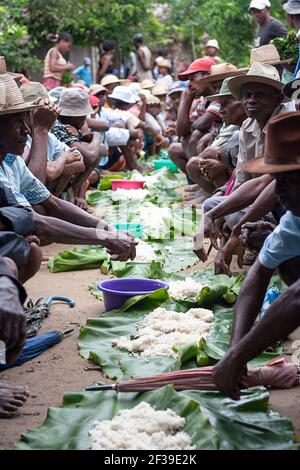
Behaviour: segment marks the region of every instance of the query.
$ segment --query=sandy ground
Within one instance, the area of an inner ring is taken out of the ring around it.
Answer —
[[[23,365],[0,374],[0,380],[12,383],[27,385],[31,391],[31,396],[23,408],[19,416],[11,420],[0,420],[0,448],[9,448],[20,439],[21,434],[30,428],[41,425],[46,417],[48,407],[53,407],[61,406],[63,394],[68,391],[76,391],[102,378],[100,370],[92,364],[80,357],[77,350],[77,343],[80,326],[85,324],[87,318],[99,316],[103,311],[103,304],[95,299],[88,291],[88,285],[92,282],[103,277],[99,271],[94,270],[55,274],[51,274],[47,267],[47,263],[43,262],[42,268],[36,277],[28,282],[26,286],[29,297],[35,300],[41,297],[45,298],[51,295],[63,295],[73,297],[76,301],[76,306],[73,310],[62,304],[56,304],[51,309],[51,316],[45,321],[41,331],[58,330],[63,330],[73,327],[74,331],[73,335],[34,360]],[[300,387],[287,391],[276,391],[271,393],[271,407],[293,420],[297,433],[300,434],[300,409],[298,405],[300,401]],[[44,254],[51,256],[62,250],[63,246],[53,245],[44,249]],[[293,340],[300,339],[300,330],[293,335]],[[203,269],[203,263],[198,267]],[[194,267],[188,271],[198,269]]]

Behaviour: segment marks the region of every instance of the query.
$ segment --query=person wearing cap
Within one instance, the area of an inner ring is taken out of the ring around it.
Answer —
[[[255,43],[255,47],[259,47],[270,43],[273,39],[278,38],[283,38],[287,36],[288,32],[285,26],[279,21],[274,18],[270,15],[271,2],[268,0],[252,0],[249,6],[249,13],[252,15],[259,27],[256,34]]]
[[[242,103],[234,98],[229,90],[228,85],[230,78],[226,78],[223,82],[220,93],[206,98],[211,101],[218,101],[221,106],[220,112],[224,123],[219,134],[210,145],[204,146],[200,140],[197,150],[199,151],[198,157],[192,157],[187,164],[187,171],[190,178],[201,187],[205,178],[212,185],[211,192],[218,188],[218,193],[222,192],[228,195],[228,188],[231,183],[231,176],[236,164],[239,147],[239,130],[247,116]],[[213,208],[217,197],[219,202],[221,197],[216,195],[204,202],[204,209],[206,213],[210,207],[210,200],[213,199]],[[224,189],[219,187],[224,185]]]
[[[170,103],[169,107],[166,114],[167,130],[166,129],[167,135],[171,136],[176,135],[176,125],[179,107],[182,95],[182,94],[187,87],[187,83],[178,81],[173,83],[173,85],[168,94],[168,96]]]
[[[40,107],[34,103],[26,103],[15,81],[8,75],[0,75],[0,89],[5,91],[4,96],[5,102],[1,99],[0,112],[0,181],[11,190],[19,204],[33,210],[35,229],[33,234],[46,243],[51,243],[55,242],[67,244],[92,244],[106,247],[109,253],[113,255],[113,259],[124,261],[135,258],[135,243],[132,237],[117,231],[100,220],[72,204],[51,195],[47,188],[30,172],[21,156],[25,148],[29,132],[26,122],[26,113]],[[62,107],[65,111],[76,108],[76,115],[78,112],[78,106],[87,110],[88,97],[82,96],[83,90],[66,90],[61,103]],[[75,93],[76,103],[70,97],[69,92]]]
[[[299,41],[300,39],[300,0],[288,0],[285,4],[284,2],[283,8],[287,16],[287,19],[289,23],[293,28],[297,30],[297,37]]]
[[[300,113],[289,113],[274,117],[269,123],[266,143],[263,155],[251,161],[245,166],[245,170],[257,174],[271,175],[276,179],[276,195],[288,211],[281,219],[280,224],[266,240],[257,260],[254,265],[248,273],[239,296],[235,309],[233,330],[230,347],[224,358],[214,368],[213,377],[218,389],[232,398],[239,399],[240,395],[240,381],[245,373],[248,362],[256,357],[262,352],[282,339],[288,337],[300,324],[299,312],[300,304],[300,214],[299,206],[300,192],[299,180],[300,176],[299,136],[300,120]],[[255,326],[254,323],[259,313],[272,276],[277,268],[281,279],[287,284],[288,288],[269,308],[268,312]]]
[[[206,56],[213,59],[217,63],[221,63],[222,61],[222,59],[218,56],[220,49],[220,47],[218,42],[216,39],[212,39],[207,42],[205,52]]]
[[[83,65],[77,68],[73,71],[73,75],[74,75],[80,80],[89,88],[92,83],[91,63],[91,59],[89,57],[85,57],[83,60]]]
[[[241,196],[236,197],[235,193],[240,187],[243,194],[243,185],[255,176],[250,174],[244,170],[245,163],[253,159],[262,152],[264,146],[266,134],[266,127],[269,120],[273,117],[286,112],[286,108],[283,105],[282,85],[277,71],[273,66],[265,64],[254,63],[249,70],[247,75],[231,78],[228,83],[229,90],[236,99],[242,101],[246,113],[249,117],[244,122],[241,128],[239,138],[239,152],[237,158],[237,163],[235,173],[235,180],[232,190],[232,194],[219,199],[206,201],[206,205],[214,203],[215,207],[210,206],[208,211],[205,216],[205,235],[209,237],[217,248],[216,235],[217,231],[215,225],[216,219],[224,216],[230,214],[227,224],[231,230],[240,220],[245,213],[240,211],[241,207]],[[265,188],[270,181],[266,181],[262,187],[259,185],[261,191]],[[245,187],[247,201],[247,194],[251,193],[247,187]],[[255,191],[256,183],[254,180],[252,191]],[[250,196],[251,201],[249,206],[253,201]]]
[[[214,103],[210,104],[205,101],[204,97],[211,94],[215,91],[211,85],[202,80],[209,75],[213,65],[216,65],[215,61],[209,58],[201,58],[193,62],[185,72],[179,74],[179,80],[183,81],[190,80],[189,84],[187,88],[183,93],[179,108],[178,114],[176,134],[182,139],[182,143],[174,143],[169,148],[169,156],[179,167],[182,171],[186,173],[186,166],[187,162],[192,156],[196,155],[196,148],[199,141],[202,136],[209,131],[216,122],[221,123],[221,118],[219,112],[219,105]],[[192,108],[195,103],[196,114],[195,118],[191,119],[193,115]]]
[[[150,50],[144,43],[143,35],[139,33],[134,35],[133,40],[136,52],[137,66],[137,78],[139,82],[141,82],[146,79],[153,80],[152,67],[153,66],[152,61],[152,54]]]
[[[168,88],[168,90],[172,87],[173,81],[173,79],[170,73],[172,68],[171,62],[166,59],[162,59],[158,64],[158,68],[159,74],[156,83],[159,84],[166,84]]]

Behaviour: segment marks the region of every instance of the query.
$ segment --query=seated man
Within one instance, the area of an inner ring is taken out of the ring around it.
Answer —
[[[32,102],[40,99],[44,101],[44,106],[32,112],[28,124],[31,130],[31,134],[28,138],[27,144],[24,152],[23,157],[29,169],[42,183],[46,184],[51,193],[57,196],[61,196],[66,189],[71,186],[75,191],[77,187],[78,175],[85,171],[85,167],[82,156],[76,148],[72,149],[64,143],[58,140],[53,134],[49,132],[53,125],[59,114],[58,108],[47,104],[49,101],[49,96],[46,89],[38,82],[30,82],[19,87],[26,102]],[[47,155],[45,155],[45,148]]]
[[[239,150],[235,175],[235,179],[232,194],[227,196],[213,197],[205,201],[204,206],[205,216],[205,220],[214,221],[218,218],[224,215],[222,211],[223,203],[226,207],[226,214],[225,221],[230,230],[234,227],[245,213],[245,211],[240,211],[240,206],[241,200],[236,198],[234,194],[240,186],[255,176],[246,173],[243,167],[246,162],[251,160],[262,153],[265,140],[266,126],[268,122],[272,117],[285,112],[286,108],[282,104],[283,96],[281,91],[283,85],[281,84],[279,75],[275,68],[269,65],[264,64],[254,63],[250,69],[246,76],[232,78],[228,83],[229,88],[232,94],[237,100],[241,100],[249,119],[246,119],[241,127],[239,139]],[[210,222],[204,236],[210,236],[209,230],[213,228]],[[267,180],[265,186],[259,188],[263,190],[270,180]],[[249,193],[246,197],[251,197],[253,193]],[[257,182],[253,182],[254,188]],[[228,211],[228,203],[231,207]]]
[[[128,129],[128,119],[124,120],[120,113],[119,115],[109,108],[105,108],[107,97],[107,92],[105,88],[100,85],[92,85],[90,88],[90,96],[99,98],[98,109],[96,113],[89,116],[86,121],[90,129],[94,131],[98,131],[101,136],[103,144],[106,148],[106,155],[105,159],[101,160],[98,167],[94,171],[90,180],[94,184],[99,181],[101,173],[106,170],[115,171],[116,164],[119,164],[120,168],[125,167],[132,169],[138,168],[138,163],[135,157],[130,153],[130,145],[138,136],[138,131],[129,125]]]
[[[197,60],[191,64],[187,71],[179,75],[179,80],[190,80],[188,88],[183,92],[178,112],[176,131],[177,136],[181,138],[181,143],[175,143],[170,146],[169,151],[169,156],[184,173],[187,173],[186,167],[188,160],[197,154],[196,148],[198,143],[202,136],[213,129],[215,124],[221,125],[221,118],[218,103],[207,103],[205,97],[214,93],[215,89],[212,85],[202,80],[209,75],[212,67],[216,63],[211,59],[207,58],[203,58]],[[193,113],[193,106],[196,105]]]
[[[77,190],[75,202],[79,207],[86,208],[85,200],[86,186],[86,181],[93,170],[98,164],[101,156],[105,156],[106,151],[101,141],[99,134],[95,132],[89,133],[88,128],[86,133],[81,130],[86,122],[86,117],[94,112],[89,103],[89,96],[85,91],[75,88],[64,90],[61,95],[58,104],[60,111],[59,118],[53,126],[51,132],[62,142],[71,148],[75,148],[81,153],[85,167],[85,171],[79,175],[76,181]]]
[[[238,139],[239,129],[247,117],[242,103],[234,98],[229,90],[228,85],[230,78],[226,78],[223,83],[219,94],[206,98],[210,101],[218,101],[221,107],[220,111],[224,125],[223,126],[218,137],[214,140],[212,144],[203,149],[199,155],[190,159],[187,165],[187,172],[192,181],[199,184],[200,188],[204,185],[211,183],[212,191],[228,182],[233,170],[236,165],[236,160],[238,152]],[[201,140],[197,150],[201,150]]]
[[[0,342],[5,344],[6,350],[6,362],[11,362],[16,360],[22,349],[26,333],[26,319],[22,305],[26,298],[26,293],[23,287],[19,283],[17,279],[17,269],[15,264],[12,260],[0,257]],[[0,381],[0,419],[8,419],[16,416],[19,408],[23,406],[29,396],[29,391],[26,387],[6,384]]]
[[[40,242],[38,238],[33,235],[35,228],[32,212],[22,206],[19,206],[10,189],[6,187],[0,181],[0,256],[9,258],[16,263],[19,273],[19,280],[22,284],[35,275],[41,266],[42,254],[39,246]]]
[[[230,348],[225,356],[217,365],[214,370],[214,380],[219,390],[234,399],[239,399],[240,393],[240,385],[247,363],[256,357],[267,348],[293,332],[300,324],[299,314],[300,284],[300,215],[299,204],[300,190],[299,181],[300,175],[299,142],[300,113],[290,113],[271,119],[268,128],[268,137],[263,158],[258,158],[246,164],[243,170],[263,174],[270,174],[274,176],[276,181],[276,192],[288,212],[281,218],[280,224],[267,239],[260,253],[259,258],[249,272],[239,296],[235,310],[234,322]],[[277,268],[281,277],[289,287],[270,307],[266,315],[253,327],[254,322],[260,311],[271,277]]]
[[[11,189],[19,204],[29,207],[33,206],[34,210],[42,215],[35,214],[36,229],[35,234],[46,243],[57,242],[71,244],[94,244],[106,247],[109,253],[113,255],[113,259],[124,261],[135,257],[135,243],[131,237],[108,226],[95,217],[88,214],[79,208],[50,194],[46,187],[36,178],[32,174],[20,156],[24,150],[29,132],[26,122],[26,112],[33,110],[36,105],[24,102],[20,91],[17,85],[9,75],[0,75],[0,85],[13,91],[13,93],[6,93],[7,105],[0,112],[0,180]]]

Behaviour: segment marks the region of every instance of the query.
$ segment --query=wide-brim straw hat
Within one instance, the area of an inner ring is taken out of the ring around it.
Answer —
[[[243,75],[245,75],[248,69],[240,69],[240,70],[234,65],[230,63],[220,63],[222,64],[217,64],[212,66],[211,68],[210,75],[207,76],[202,78],[201,81],[209,83],[219,81],[221,81],[227,78]]]
[[[50,98],[48,93],[45,87],[39,82],[29,82],[29,83],[22,85],[21,84],[20,90],[25,101],[28,102],[33,102],[39,99],[45,100],[49,100],[50,102]]]
[[[265,63],[271,65],[281,65],[293,63],[293,59],[281,60],[278,50],[274,44],[267,44],[251,50],[250,59],[250,66],[255,62]]]
[[[146,96],[146,101],[147,105],[161,105],[161,102],[159,98],[151,94],[150,94]]]
[[[168,94],[169,93],[169,89],[168,85],[163,83],[158,83],[160,84],[156,84],[154,88],[151,91],[151,93],[155,96],[163,96]]]
[[[5,115],[18,113],[31,111],[40,107],[39,101],[27,102],[25,101],[21,92],[15,80],[11,75],[7,74],[2,74],[0,77],[0,115]]]
[[[106,88],[103,86],[99,84],[92,84],[89,88],[89,94],[93,96],[98,94],[99,93],[104,91],[107,92]]]
[[[282,173],[291,171],[300,170],[300,138],[299,134],[300,124],[300,112],[291,112],[278,115],[270,120],[267,127],[266,138],[263,156],[255,158],[248,162],[243,166],[244,170],[250,173],[263,174],[271,174]]]
[[[148,79],[143,80],[140,84],[141,88],[143,89],[147,89],[152,90],[155,85],[155,84],[152,80]]]
[[[162,59],[164,60],[159,61],[157,65],[159,69],[160,68],[168,68],[170,70],[172,67],[171,63],[169,60],[165,59]]]
[[[246,75],[231,78],[228,84],[229,89],[234,97],[238,100],[241,100],[242,94],[241,94],[243,86],[249,83],[259,83],[271,86],[275,89],[282,91],[283,85],[280,80],[280,77],[278,72],[274,66],[267,64],[260,63],[254,62]]]
[[[121,80],[117,77],[114,75],[108,75],[103,77],[100,83],[103,87],[105,87],[112,84],[120,84],[121,82]]]

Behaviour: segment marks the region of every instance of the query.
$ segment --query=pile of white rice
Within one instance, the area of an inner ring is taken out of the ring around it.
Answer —
[[[128,190],[122,188],[118,188],[116,191],[112,192],[112,200],[116,202],[120,200],[122,201],[124,200],[141,201],[145,199],[148,194],[149,196],[149,191],[144,189]]]
[[[173,281],[169,281],[169,294],[173,299],[178,300],[188,300],[196,303],[198,295],[203,287],[203,284],[191,278],[186,278],[185,280]]]
[[[134,260],[136,262],[151,262],[157,259],[156,253],[155,252],[153,248],[148,244],[142,240],[138,240],[138,244],[136,247],[136,256]]]
[[[142,402],[132,409],[125,409],[120,411],[119,415],[110,420],[100,421],[94,421],[93,427],[89,433],[90,437],[92,450],[193,450],[192,444],[189,435],[184,432],[180,431],[185,425],[185,419],[177,415],[173,410],[169,409],[165,411],[156,410],[146,402]]]
[[[124,349],[135,354],[138,354],[143,357],[160,356],[167,356],[177,358],[178,354],[173,350],[174,346],[193,344],[197,345],[202,338],[206,338],[214,318],[212,311],[201,308],[194,308],[185,313],[170,311],[163,308],[157,308],[145,317],[141,322],[137,323],[137,338],[132,340],[130,338],[123,336],[112,341],[113,346],[119,349]]]

